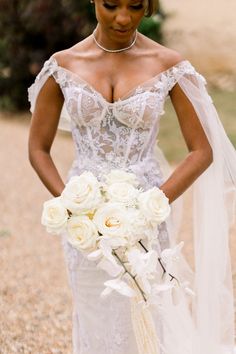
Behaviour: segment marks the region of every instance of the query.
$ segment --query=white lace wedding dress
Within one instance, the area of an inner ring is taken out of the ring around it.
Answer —
[[[99,177],[110,169],[119,168],[133,172],[137,175],[144,189],[157,185],[161,185],[166,177],[163,173],[156,149],[156,142],[164,104],[170,90],[178,83],[192,103],[214,151],[214,163],[195,185],[195,220],[199,221],[195,226],[196,268],[194,273],[183,259],[182,269],[184,276],[188,274],[196,295],[191,301],[187,295],[179,304],[173,304],[169,295],[163,295],[161,309],[153,309],[153,316],[159,341],[159,354],[233,354],[233,299],[227,236],[229,231],[225,226],[226,217],[223,212],[224,208],[222,196],[217,197],[215,192],[220,188],[235,191],[235,151],[225,135],[209,96],[205,89],[205,80],[186,59],[131,90],[113,104],[109,102],[87,82],[76,74],[58,65],[55,58],[51,57],[44,65],[35,82],[29,89],[29,99],[33,113],[38,93],[50,75],[53,76],[63,92],[65,102],[59,127],[71,130],[76,150],[76,158],[67,178],[89,169]],[[78,251],[72,248],[63,234],[62,238],[74,302],[73,319],[73,354],[139,354],[131,322],[130,299],[114,292],[104,300],[99,295],[104,288],[103,282],[110,278],[104,271],[97,269],[94,263],[88,260]],[[172,222],[161,225],[159,235],[159,251],[175,244]],[[223,226],[219,232],[215,222],[218,214],[218,223]],[[213,237],[215,244],[215,251],[211,252]],[[206,219],[206,211],[210,212]]]

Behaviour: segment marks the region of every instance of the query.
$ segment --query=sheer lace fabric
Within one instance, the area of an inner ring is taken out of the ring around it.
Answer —
[[[195,275],[183,258],[177,277],[189,279],[196,293],[196,298],[190,299],[182,294],[179,304],[173,304],[172,296],[166,292],[160,299],[160,308],[153,308],[153,315],[159,340],[160,354],[233,354],[233,308],[232,285],[228,244],[228,232],[229,220],[232,220],[232,202],[227,205],[228,214],[226,216],[226,194],[234,197],[236,182],[236,162],[235,151],[226,137],[205,87],[205,79],[197,73],[191,64],[185,60],[136,87],[114,103],[109,102],[87,82],[74,73],[59,66],[53,56],[44,65],[35,82],[29,89],[29,99],[31,103],[31,113],[34,110],[38,94],[49,76],[53,76],[63,92],[65,101],[60,120],[59,128],[71,130],[76,150],[76,158],[69,172],[68,177],[79,174],[85,170],[90,170],[100,179],[101,174],[113,168],[120,168],[136,173],[144,189],[162,184],[166,177],[161,161],[156,154],[156,140],[158,135],[161,117],[164,112],[164,103],[174,85],[178,84],[191,102],[207,135],[214,152],[214,164],[193,184],[195,225],[194,229],[195,247]],[[107,277],[105,273],[98,269],[79,252],[71,247],[66,240],[66,235],[62,235],[63,244],[74,301],[73,324],[73,338],[74,354],[138,354],[131,324],[129,299],[115,293],[104,302],[99,295],[103,288],[103,284]],[[159,232],[159,251],[174,244],[177,227],[171,220],[166,224],[161,225]],[[172,213],[174,218],[177,203],[173,204]],[[220,225],[215,224],[216,216]]]

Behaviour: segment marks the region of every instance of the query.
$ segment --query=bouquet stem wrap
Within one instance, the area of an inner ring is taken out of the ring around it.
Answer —
[[[135,291],[136,295],[131,298],[131,314],[133,329],[135,336],[139,354],[160,354],[157,333],[152,315],[148,306],[144,306],[140,303],[143,301],[142,295],[134,282],[130,280],[130,285],[133,289]]]

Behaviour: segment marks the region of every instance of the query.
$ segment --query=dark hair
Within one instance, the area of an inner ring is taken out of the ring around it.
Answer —
[[[158,0],[146,0],[147,4],[147,7],[145,15],[147,17],[149,17],[156,13],[158,8]]]

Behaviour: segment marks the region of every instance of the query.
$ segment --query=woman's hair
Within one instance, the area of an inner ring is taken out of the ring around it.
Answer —
[[[146,9],[145,16],[148,17],[149,17],[156,13],[156,12],[158,8],[158,0],[145,0],[146,5]]]

